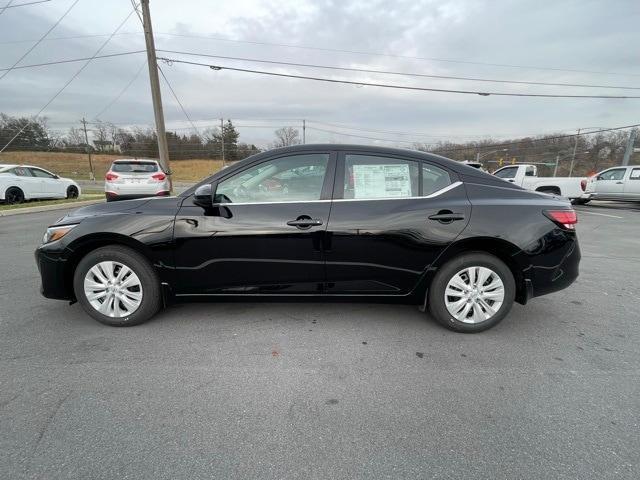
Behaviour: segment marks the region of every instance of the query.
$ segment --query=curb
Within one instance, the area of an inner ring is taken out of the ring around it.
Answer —
[[[31,207],[19,208],[12,210],[6,210],[4,211],[0,210],[0,217],[12,216],[15,215],[60,210],[89,205],[105,202],[104,198],[99,200],[90,200],[57,204],[51,205]]]

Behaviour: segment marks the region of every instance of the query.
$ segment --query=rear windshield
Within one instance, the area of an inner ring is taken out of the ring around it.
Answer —
[[[149,173],[158,171],[158,164],[154,162],[134,161],[128,162],[118,162],[112,164],[111,171],[124,173],[128,172],[133,173]]]

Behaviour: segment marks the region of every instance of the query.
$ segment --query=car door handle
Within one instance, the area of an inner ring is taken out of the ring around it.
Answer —
[[[449,212],[444,212],[442,211],[437,214],[432,215],[428,217],[431,220],[437,221],[441,223],[450,223],[454,221],[460,220],[464,220],[465,217],[464,214]]]
[[[299,218],[298,219],[289,221],[288,220],[287,225],[292,226],[299,228],[309,228],[312,226],[319,226],[323,224],[323,221],[319,219],[305,218]]]
[[[621,181],[617,181],[619,182],[616,182],[616,184],[623,184],[625,183]]]

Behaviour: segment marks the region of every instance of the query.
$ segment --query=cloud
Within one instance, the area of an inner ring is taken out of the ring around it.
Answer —
[[[401,71],[524,80],[633,85],[638,77],[461,63],[442,60],[637,74],[633,46],[638,43],[639,14],[632,2],[538,1],[345,1],[271,2],[240,0],[233,2],[190,1],[188,6],[166,0],[151,3],[157,47],[214,54],[344,66],[370,66]],[[269,128],[240,128],[242,140],[265,145],[272,139],[272,131],[283,123],[297,124],[301,118],[381,130],[404,130],[442,137],[489,135],[498,138],[596,125],[613,126],[636,122],[638,101],[568,100],[486,97],[389,90],[277,78],[174,64],[162,66],[188,112],[201,125],[213,124],[218,117],[237,119],[238,124],[269,124]],[[63,129],[83,116],[90,118],[105,107],[132,78],[144,60],[143,55],[95,60],[44,113]],[[10,72],[0,83],[0,112],[29,115],[36,112],[79,67],[79,63]],[[620,93],[625,91],[504,85],[333,72],[225,61],[228,65],[347,79],[436,87],[527,92],[582,93]],[[115,2],[80,2],[69,17],[50,35],[55,37],[111,32],[130,10],[129,1]],[[39,37],[57,18],[70,2],[50,2],[45,6],[16,8],[0,17],[0,42]],[[101,118],[124,124],[150,124],[153,118],[146,70]],[[24,62],[29,63],[91,55],[105,37],[44,42]],[[122,31],[134,33],[115,37],[104,53],[134,50],[145,46],[137,19],[133,16]],[[212,37],[416,57],[420,59],[242,43],[169,35],[163,33]],[[167,88],[162,88],[168,125],[180,128],[189,125]],[[0,44],[0,65],[10,65],[29,47],[29,43]],[[308,130],[311,140],[342,140],[366,143],[370,140]],[[403,138],[387,134],[359,132],[365,136]],[[292,120],[257,122],[260,118]]]

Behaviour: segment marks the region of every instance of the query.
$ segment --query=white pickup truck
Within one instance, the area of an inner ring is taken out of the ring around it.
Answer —
[[[528,164],[517,164],[503,167],[494,172],[494,175],[505,180],[518,185],[526,189],[565,197],[569,199],[575,204],[583,204],[589,202],[590,196],[584,193],[587,183],[587,177],[537,177],[537,166]]]

